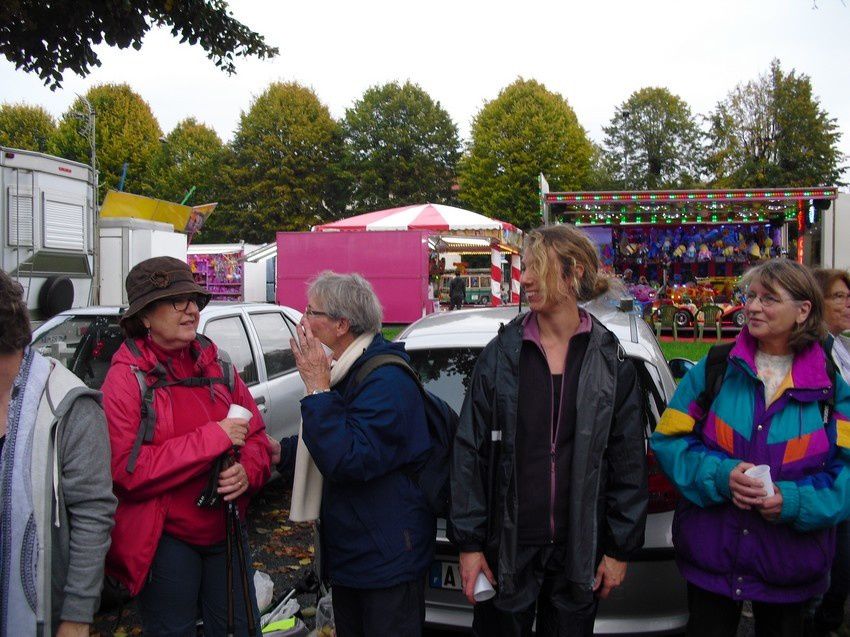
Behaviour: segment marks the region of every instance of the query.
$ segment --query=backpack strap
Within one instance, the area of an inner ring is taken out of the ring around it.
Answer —
[[[836,379],[839,374],[837,366],[833,358],[832,353],[834,342],[834,337],[830,334],[821,344],[825,353],[826,363],[826,370],[831,386],[831,390],[825,400],[820,401],[821,407],[821,412],[824,425],[827,425],[835,411],[835,389]]]
[[[135,440],[129,456],[126,471],[133,474],[142,444],[153,442],[156,422],[156,414],[154,404],[154,393],[156,389],[172,386],[203,387],[208,387],[212,396],[214,384],[223,384],[227,385],[232,396],[235,389],[235,377],[233,367],[226,353],[222,350],[218,350],[219,354],[218,359],[222,369],[223,377],[192,377],[174,381],[167,381],[167,370],[159,361],[150,372],[146,373],[138,367],[131,367],[139,386],[141,400],[140,421]],[[128,338],[124,342],[133,355],[140,359],[143,355],[132,338]],[[199,333],[196,337],[202,350],[212,345],[212,340]],[[148,376],[155,376],[155,381],[149,385],[147,381]]]
[[[425,390],[420,378],[414,369],[401,356],[394,354],[380,354],[370,358],[362,364],[355,374],[352,387],[359,385],[371,372],[380,367],[386,365],[393,365],[405,369],[410,376],[415,380],[420,390],[424,394]]]
[[[720,391],[728,364],[729,355],[735,343],[731,342],[713,346],[710,348],[706,358],[705,375],[705,387],[696,400],[701,409],[703,416],[707,414],[715,398]]]

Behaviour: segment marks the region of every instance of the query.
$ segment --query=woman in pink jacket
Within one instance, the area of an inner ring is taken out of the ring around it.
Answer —
[[[270,461],[266,447],[263,421],[244,382],[219,357],[216,345],[196,332],[201,309],[208,303],[209,294],[195,283],[187,263],[168,257],[155,257],[136,265],[125,281],[130,305],[120,321],[127,340],[116,353],[102,389],[111,442],[114,489],[119,501],[111,548],[107,557],[107,573],[137,597],[145,635],[193,635],[199,607],[207,635],[225,634],[227,587],[225,549],[225,516],[222,506],[204,507],[197,502],[207,486],[214,466],[220,467],[214,491],[226,502],[235,500],[243,520],[250,495],[261,488],[270,475]],[[237,635],[247,635],[246,607],[238,590],[234,596]],[[235,403],[251,410],[250,420],[227,418],[229,406]],[[258,618],[253,588],[253,573],[249,573],[254,616]],[[241,568],[234,550],[234,573]]]

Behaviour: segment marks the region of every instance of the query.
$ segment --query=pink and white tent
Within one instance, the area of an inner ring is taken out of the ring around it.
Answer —
[[[321,225],[315,227],[313,231],[365,231],[414,230],[429,230],[434,232],[499,236],[504,232],[515,233],[519,230],[511,223],[492,219],[472,211],[445,205],[426,203],[376,211]]]

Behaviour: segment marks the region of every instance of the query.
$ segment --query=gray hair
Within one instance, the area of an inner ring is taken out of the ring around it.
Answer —
[[[340,274],[330,271],[323,271],[309,283],[307,292],[308,296],[319,300],[323,303],[325,312],[333,319],[347,319],[352,333],[356,336],[366,333],[376,333],[381,331],[382,321],[382,307],[370,283],[359,274]]]

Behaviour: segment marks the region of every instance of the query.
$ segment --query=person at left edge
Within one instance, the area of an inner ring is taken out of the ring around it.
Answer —
[[[137,264],[125,281],[130,305],[120,321],[127,340],[116,353],[102,388],[111,444],[114,486],[119,501],[112,546],[107,557],[107,572],[138,597],[144,635],[193,635],[199,607],[203,618],[205,634],[224,635],[226,628],[226,601],[225,516],[222,507],[199,507],[195,503],[206,486],[215,460],[235,447],[241,448],[238,461],[218,475],[218,491],[226,502],[235,500],[243,521],[250,496],[263,486],[271,474],[264,423],[244,382],[236,374],[233,394],[225,382],[192,386],[178,384],[155,389],[153,403],[156,419],[153,441],[141,445],[132,470],[133,447],[141,421],[141,392],[135,368],[145,372],[149,386],[160,373],[170,382],[188,378],[222,378],[224,374],[215,343],[197,333],[200,312],[211,296],[195,283],[188,264],[170,257],[156,257]],[[237,635],[247,635],[245,601],[237,586],[234,596]],[[226,417],[230,405],[236,403],[252,411],[250,422]],[[255,616],[259,618],[250,571],[249,585]],[[234,550],[234,573],[239,576],[238,554]]]
[[[424,577],[433,557],[437,521],[411,474],[431,448],[422,395],[414,379],[404,370],[391,364],[376,368],[358,383],[351,382],[363,364],[375,355],[392,354],[407,359],[403,345],[387,342],[381,334],[381,306],[370,284],[362,276],[324,272],[308,285],[308,304],[292,347],[307,394],[301,403],[303,443],[322,475],[317,493],[305,494],[310,503],[301,501],[299,457],[297,461],[291,515],[296,520],[320,518],[321,546],[324,579],[332,585],[335,628],[338,637],[392,635],[398,637],[420,637],[424,620]],[[323,345],[332,350],[330,362]]]
[[[87,637],[100,599],[104,565],[104,550],[108,545],[116,505],[109,468],[109,447],[99,393],[85,387],[79,379],[54,359],[44,357],[29,346],[32,334],[22,287],[0,270],[0,539],[0,636],[39,635],[66,637]]]

